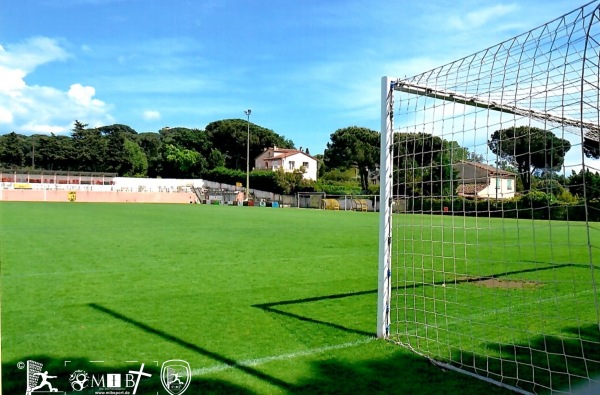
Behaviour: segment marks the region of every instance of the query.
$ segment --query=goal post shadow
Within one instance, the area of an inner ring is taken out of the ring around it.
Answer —
[[[371,332],[349,327],[343,324],[324,320],[295,312],[289,312],[280,308],[284,306],[299,305],[323,301],[340,299],[368,295],[378,295],[378,289],[367,290],[341,293],[294,299],[289,299],[273,302],[255,304],[251,305],[266,312],[314,324],[328,327],[349,333],[372,337],[376,335],[375,331]],[[515,276],[513,275],[572,267],[585,267],[584,265],[568,263],[549,265],[532,268],[531,267],[519,270],[506,271],[481,275],[465,276],[459,276],[442,280],[423,283],[414,283],[401,286],[391,286],[394,291],[415,289],[429,287],[442,286],[446,284],[453,284],[457,285],[484,282],[488,280],[500,280],[504,277]],[[375,301],[372,306],[375,308]]]
[[[293,305],[298,305],[315,302],[345,298],[373,294],[377,294],[377,289],[371,290],[343,293],[312,297],[298,299],[284,300],[281,301],[257,304],[251,306],[262,310],[266,312],[296,319],[300,321],[307,322],[328,327],[349,333],[364,336],[374,337],[374,333],[353,328],[337,323],[323,320],[304,315],[299,314],[286,311],[277,307]]]

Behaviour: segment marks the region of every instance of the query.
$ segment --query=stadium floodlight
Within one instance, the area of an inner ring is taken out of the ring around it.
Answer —
[[[600,68],[600,0],[595,0],[546,24],[494,46],[410,78],[381,78],[381,118],[380,209],[377,336],[400,344],[440,366],[462,372],[508,388],[519,393],[570,392],[589,382],[600,386],[600,283],[600,194],[593,181],[600,172]]]

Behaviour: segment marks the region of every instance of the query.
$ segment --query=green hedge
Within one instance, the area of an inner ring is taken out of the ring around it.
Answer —
[[[399,207],[406,207],[406,212],[411,213],[446,214],[454,214],[470,216],[483,216],[487,217],[550,220],[585,221],[586,217],[585,205],[581,201],[577,203],[564,203],[548,197],[545,193],[536,191],[535,195],[531,193],[520,198],[505,200],[474,200],[457,197],[453,197],[438,199],[426,197],[419,197],[404,199],[404,202],[400,202]],[[588,221],[600,222],[600,201],[592,201],[587,204]]]
[[[279,194],[293,194],[297,192],[314,192],[314,182],[303,180],[301,174],[289,173],[281,171],[259,170],[252,170],[249,175],[250,188]],[[220,167],[208,171],[203,174],[204,178],[211,181],[234,185],[240,183],[245,186],[246,182],[246,172],[241,170],[237,170]]]
[[[327,182],[317,181],[314,188],[315,192],[323,192],[327,194],[334,195],[359,195],[363,193],[361,188],[356,182],[348,181],[329,181]]]

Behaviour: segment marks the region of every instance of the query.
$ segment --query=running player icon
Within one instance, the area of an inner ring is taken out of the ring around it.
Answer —
[[[57,388],[53,388],[51,384],[48,380],[49,379],[53,378],[57,378],[57,376],[50,376],[46,370],[45,372],[41,373],[34,373],[34,375],[37,375],[41,377],[41,383],[35,387],[31,389],[30,393],[31,392],[34,392],[39,389],[47,385],[50,392],[58,392]]]
[[[182,385],[183,385],[183,383],[180,379],[179,377],[179,373],[174,373],[171,375],[172,379],[169,384],[170,385],[174,383],[176,383]]]

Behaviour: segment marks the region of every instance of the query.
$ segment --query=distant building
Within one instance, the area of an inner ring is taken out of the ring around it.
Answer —
[[[301,150],[272,147],[264,150],[255,160],[255,169],[270,170],[274,171],[281,168],[286,172],[293,172],[301,169],[304,171],[303,178],[309,180],[317,180],[317,160],[309,154]]]
[[[117,173],[86,172],[76,171],[58,171],[38,169],[0,169],[0,181],[2,184],[7,183],[13,183],[23,189],[36,189],[32,185],[40,184],[38,189],[42,189],[50,185],[58,184],[63,185],[114,185]],[[24,187],[21,185],[29,185],[29,187]]]
[[[458,174],[458,180],[455,181],[458,185],[456,192],[458,196],[474,198],[493,199],[507,199],[515,196],[516,184],[516,174],[492,166],[474,162],[461,161],[453,165]]]

